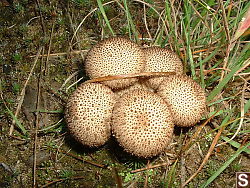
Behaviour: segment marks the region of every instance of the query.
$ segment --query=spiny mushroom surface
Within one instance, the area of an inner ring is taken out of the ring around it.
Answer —
[[[147,86],[142,82],[139,81],[130,86],[126,86],[128,87],[113,90],[115,94],[117,94],[118,99],[124,94],[133,90],[140,89],[153,92],[153,89]]]
[[[144,72],[174,72],[178,75],[183,74],[183,66],[181,61],[179,57],[172,51],[164,48],[156,47],[149,47],[143,49],[145,56],[145,60],[146,66],[145,64]],[[156,77],[152,78],[149,78],[147,82],[147,83],[151,88],[156,89],[158,88],[164,77]]]
[[[104,85],[97,83],[82,83],[77,89],[71,96],[68,101],[66,108],[66,114],[65,114],[68,127],[72,135],[81,143],[91,147],[104,145],[103,144],[107,141],[111,134],[111,129],[110,125],[112,112],[116,97],[110,88]]]
[[[137,73],[141,72],[144,68],[145,64],[144,59],[144,55],[142,49],[138,45],[131,41],[125,38],[119,37],[115,37],[113,38],[109,38],[101,41],[91,48],[88,53],[86,57],[85,67],[88,75],[92,78],[114,75],[126,74]],[[130,85],[136,82],[138,80],[135,78],[130,78],[126,79],[116,80],[102,82],[112,88],[122,88]]]
[[[170,75],[172,76],[165,77],[158,89],[157,94],[164,98],[169,105],[171,112],[172,112],[175,125],[185,127],[192,126],[199,121],[206,110],[206,99],[204,90],[193,80],[189,77],[185,75]]]
[[[166,102],[160,97],[154,93],[148,91],[142,90],[133,90],[133,91],[125,93],[117,102],[114,107],[112,119],[112,130],[114,135],[117,139],[121,146],[128,152],[140,157],[151,157],[159,154],[164,151],[168,145],[171,139],[174,125],[172,119],[171,114],[169,110]]]

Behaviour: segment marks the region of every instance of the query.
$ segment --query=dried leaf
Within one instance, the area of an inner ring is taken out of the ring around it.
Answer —
[[[250,24],[250,7],[242,19],[237,30],[233,39],[233,41],[237,40],[238,38],[246,32],[249,33],[247,30],[249,28]]]

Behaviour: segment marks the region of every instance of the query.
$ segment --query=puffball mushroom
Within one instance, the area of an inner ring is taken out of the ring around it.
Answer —
[[[178,75],[183,74],[183,66],[181,61],[179,57],[172,51],[165,48],[155,47],[148,47],[143,49],[145,56],[145,64],[144,72],[174,72]],[[147,83],[151,88],[156,89],[158,88],[164,77],[156,77],[152,78],[148,78]]]
[[[66,109],[66,119],[68,126],[69,130],[74,137],[81,143],[91,147],[104,145],[103,144],[107,141],[111,134],[111,128],[110,126],[113,107],[115,103],[116,96],[109,87],[98,83],[82,83],[70,97],[67,104]]]
[[[111,127],[114,135],[118,141],[121,146],[128,152],[140,157],[151,157],[159,154],[164,151],[168,145],[171,139],[173,132],[174,125],[171,114],[169,110],[166,102],[160,97],[154,93],[148,91],[137,89],[126,93],[118,100],[114,107],[112,119],[112,125]]]
[[[85,65],[86,71],[90,78],[96,78],[105,76],[125,74],[135,73],[139,73],[143,70],[145,65],[144,60],[144,55],[142,49],[138,45],[131,41],[125,38],[119,37],[112,37],[114,38],[109,38],[101,41],[91,48],[87,54],[86,59]],[[130,78],[126,79],[106,81],[102,83],[112,88],[122,88],[131,85],[138,80],[135,78]]]
[[[183,127],[187,127],[192,126],[200,120],[206,109],[206,99],[204,90],[193,80],[189,77],[185,75],[170,75],[172,76],[165,77],[158,89],[157,94],[164,98],[164,99],[169,105],[171,112],[172,112],[175,125]]]
[[[117,93],[118,98],[122,96],[124,94],[131,91],[136,89],[140,89],[153,92],[153,89],[149,87],[147,87],[144,83],[139,81],[140,82],[137,82],[134,84],[130,86],[127,86],[127,87],[114,90],[113,90],[116,95]]]

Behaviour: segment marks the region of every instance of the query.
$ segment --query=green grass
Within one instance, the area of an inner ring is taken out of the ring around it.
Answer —
[[[207,181],[202,185],[200,186],[202,187],[206,187],[213,182],[216,178],[218,176],[234,161],[242,152],[250,146],[250,143],[246,143],[248,144],[245,144],[245,146],[239,148],[227,161],[223,164],[222,165]]]
[[[176,174],[177,166],[176,168],[178,161],[177,159],[174,164],[172,166],[167,175],[166,181],[164,187],[169,188],[174,187],[174,183],[176,179]]]
[[[242,10],[238,10],[234,7],[227,12],[226,18],[222,16],[221,9],[214,10],[215,5],[218,5],[218,2],[211,0],[206,2],[202,1],[189,1],[187,0],[179,4],[182,4],[181,8],[176,5],[171,5],[171,1],[165,1],[162,18],[158,17],[159,24],[157,30],[153,30],[151,35],[154,36],[152,44],[171,47],[179,54],[184,53],[184,63],[186,71],[195,80],[208,92],[207,102],[209,107],[217,106],[224,102],[237,101],[239,102],[240,98],[234,96],[233,91],[224,96],[224,91],[230,83],[233,83],[235,79],[240,79],[235,74],[241,69],[246,61],[250,56],[249,52],[250,44],[243,45],[236,43],[227,54],[227,50],[230,41],[227,40],[225,24],[223,20],[229,25],[229,30],[230,38],[233,38],[234,33],[249,4],[243,1],[239,2],[239,6]],[[235,109],[239,108],[235,106],[230,109],[221,109],[215,118],[222,119],[220,126],[213,131],[215,131],[222,126],[227,126],[226,130],[231,126],[235,127],[239,121],[240,113]],[[206,182],[203,186],[208,186],[213,180],[227,168],[230,163],[244,151],[250,153],[246,146],[237,151],[229,160],[221,164],[221,166]],[[123,0],[124,9],[127,20],[128,31],[130,39],[133,35],[138,36],[134,26],[134,22],[131,16],[131,11],[126,0]],[[228,137],[222,135],[222,139],[229,142],[233,147],[240,148],[240,143],[233,141],[229,141]],[[226,58],[227,63],[225,68],[231,71],[225,71],[224,77],[221,79],[224,63],[224,58]],[[172,179],[176,172],[176,162],[170,171]],[[228,1],[223,4],[224,8],[230,6]],[[205,50],[197,54],[193,54],[195,50]],[[211,73],[204,74],[204,70],[212,70]],[[151,1],[146,2],[156,9]],[[218,54],[225,54],[225,57],[217,57]],[[168,178],[167,187],[172,180]],[[167,31],[164,27],[167,21]],[[249,106],[248,102],[244,107],[245,108]],[[222,98],[216,98],[221,94]],[[178,10],[174,14],[173,10]],[[185,50],[180,51],[180,47]],[[136,37],[135,41],[139,42]],[[201,47],[195,48],[197,46]]]
[[[103,5],[101,0],[97,0],[98,5],[101,12],[105,21],[105,22],[107,25],[112,35],[114,36],[115,34],[111,26],[110,25],[109,21],[106,15]]]
[[[15,121],[15,126],[16,124],[17,128],[19,128],[24,137],[26,138],[28,132],[25,127],[24,127],[20,121],[10,109],[4,101],[3,100],[4,108],[5,108],[7,113],[12,119],[13,120]],[[2,98],[3,96],[3,91],[2,80],[0,80],[0,94]],[[16,89],[12,92],[16,93],[17,89]],[[18,89],[19,91],[19,88]]]
[[[134,37],[137,42],[139,41],[138,37],[138,33],[136,29],[135,25],[132,19],[132,17],[130,13],[130,9],[129,11],[127,0],[123,0],[123,3],[126,14],[127,21],[127,25],[129,33],[129,38],[132,39],[133,39],[132,36],[134,36]]]

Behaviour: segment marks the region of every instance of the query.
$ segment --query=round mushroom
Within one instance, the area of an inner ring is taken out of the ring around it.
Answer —
[[[112,125],[111,127],[114,135],[122,147],[128,152],[140,157],[151,157],[159,154],[164,151],[168,145],[172,137],[174,125],[172,119],[171,114],[169,110],[166,102],[160,97],[154,93],[148,91],[137,89],[126,93],[118,100],[114,107],[112,119]]]
[[[117,97],[119,98],[124,94],[131,91],[136,89],[140,89],[153,92],[153,89],[147,86],[142,82],[139,81],[134,84],[129,86],[127,86],[127,87],[114,90],[113,90],[116,95],[117,93]]]
[[[131,41],[125,38],[119,37],[112,37],[114,38],[109,38],[101,41],[91,48],[87,54],[86,59],[85,65],[86,71],[90,78],[96,78],[105,76],[125,74],[137,73],[141,72],[144,68],[145,64],[144,59],[144,55],[142,49],[138,45]],[[102,82],[106,85],[112,88],[122,88],[131,85],[138,80],[135,78],[126,78],[128,79],[114,80]]]
[[[103,144],[107,141],[111,134],[111,119],[113,107],[115,103],[116,97],[110,88],[104,85],[97,83],[82,83],[77,89],[70,97],[66,107],[66,111],[65,115],[69,130],[72,135],[81,143],[91,147],[104,145]]]
[[[175,125],[184,127],[193,126],[199,121],[206,110],[206,99],[204,90],[193,80],[189,77],[185,75],[170,75],[172,76],[165,77],[158,89],[157,94],[164,98],[169,105],[171,112],[172,112]]]
[[[178,75],[183,74],[183,66],[181,61],[177,54],[172,51],[165,48],[155,47],[149,47],[143,49],[145,56],[145,64],[144,72],[174,72]],[[147,83],[151,88],[156,89],[158,88],[164,77],[156,77],[152,78],[148,78]]]

